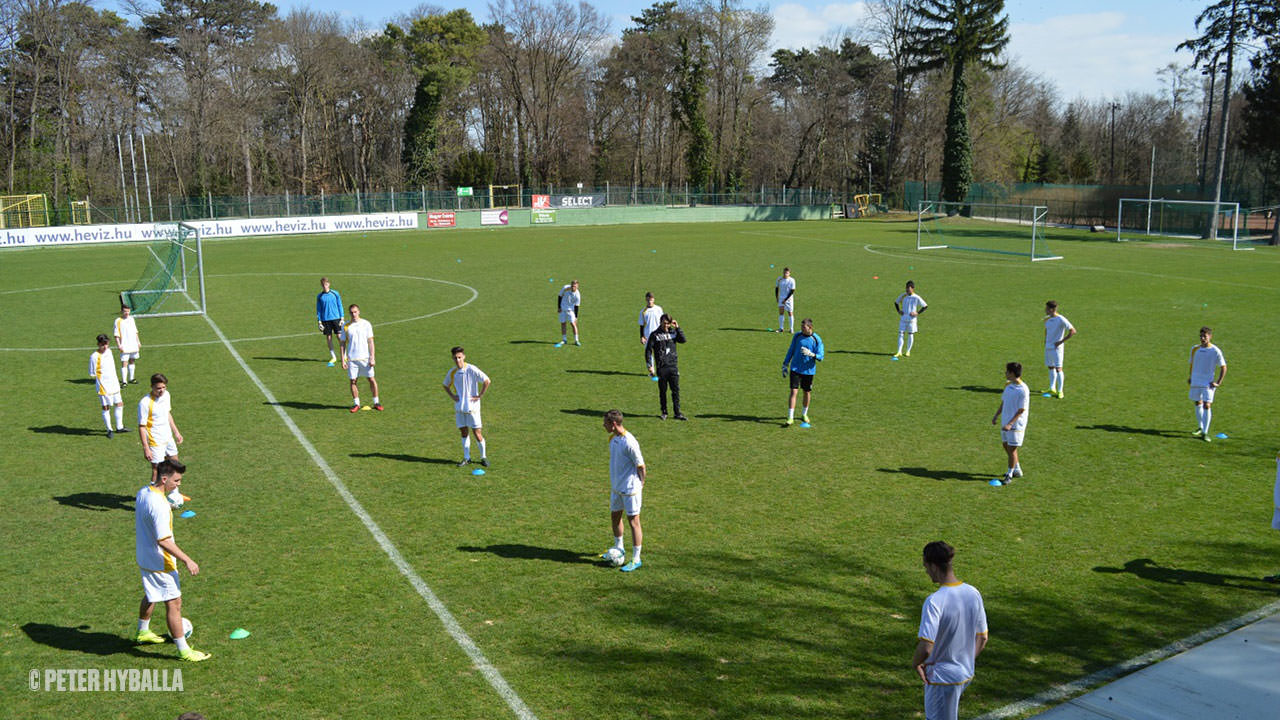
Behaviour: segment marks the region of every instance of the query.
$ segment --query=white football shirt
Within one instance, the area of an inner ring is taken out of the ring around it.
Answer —
[[[89,366],[89,375],[95,379],[98,395],[103,396],[112,395],[120,392],[120,386],[112,352],[108,347],[103,353],[95,351],[90,355]]]
[[[982,597],[977,589],[965,583],[943,584],[926,599],[923,605],[918,637],[933,643],[933,649],[924,667],[929,684],[952,685],[966,683],[974,677],[974,665],[977,649],[977,635],[987,633],[988,629]]]
[[[349,323],[344,327],[341,338],[345,344],[348,360],[366,360],[370,359],[369,340],[374,337],[373,328],[367,320],[362,319]]]
[[[140,401],[138,407],[138,426],[145,429],[149,445],[153,447],[163,447],[173,441],[172,429],[169,420],[171,412],[171,394],[166,390],[157,401],[149,392]]]
[[[483,371],[473,365],[467,364],[461,370],[456,367],[450,369],[443,383],[445,387],[452,387],[458,399],[455,403],[455,410],[461,412],[480,412],[481,400],[472,398],[478,396],[479,388],[490,379]]]
[[[647,307],[640,312],[638,323],[643,328],[642,333],[646,339],[654,330],[658,329],[660,318],[663,313],[661,306],[655,304],[652,308]]]
[[[575,307],[579,306],[581,302],[581,295],[580,291],[571,290],[571,285],[567,285],[562,288],[560,296],[560,312],[566,312],[573,311]]]
[[[777,280],[777,301],[780,303],[787,302],[788,295],[793,293],[796,287],[796,282],[794,277],[780,277]],[[793,295],[791,300],[794,300]]]
[[[1215,344],[1203,349],[1198,343],[1191,351],[1191,369],[1190,386],[1195,387],[1207,387],[1215,378],[1217,368],[1225,366],[1226,362],[1220,349]]]
[[[633,494],[641,489],[638,467],[645,465],[638,441],[628,431],[621,435],[613,435],[609,443],[610,455],[610,479],[613,492],[621,494]]]
[[[134,317],[132,315],[127,318],[116,318],[114,322],[114,334],[118,339],[119,348],[122,353],[135,353],[140,351],[140,341]]]
[[[910,317],[912,312],[917,313],[928,305],[919,294],[909,294],[904,292],[898,297],[897,302],[903,317]]]
[[[1017,410],[1021,408],[1023,412],[1013,426],[1013,430],[1017,431],[1025,429],[1029,413],[1029,399],[1030,395],[1028,386],[1020,380],[1015,382],[1008,382],[1002,393],[1002,426],[1007,425],[1012,421]]]
[[[1044,322],[1046,332],[1045,335],[1045,345],[1046,349],[1051,349],[1055,348],[1057,342],[1063,339],[1074,327],[1065,316],[1059,314],[1046,318]]]
[[[136,562],[142,569],[154,572],[165,572],[177,569],[175,558],[157,545],[159,540],[173,537],[172,520],[172,510],[161,488],[147,484],[139,490],[135,499]]]

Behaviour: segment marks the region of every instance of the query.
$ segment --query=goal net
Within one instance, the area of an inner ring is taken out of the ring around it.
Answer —
[[[1131,241],[1136,240],[1160,242],[1178,245],[1202,245],[1229,246],[1234,250],[1253,250],[1247,238],[1240,238],[1240,204],[1233,202],[1187,201],[1175,200],[1121,198],[1119,202],[1117,220],[1117,241]]]
[[[135,317],[153,317],[203,314],[205,310],[205,294],[201,237],[198,228],[180,222],[156,223],[156,239],[146,245],[147,264],[140,278],[131,288],[120,293],[121,303],[130,307]]]
[[[954,249],[1026,257],[1033,261],[1062,259],[1060,255],[1050,251],[1044,232],[1047,206],[929,201],[919,201],[917,220],[917,250]]]

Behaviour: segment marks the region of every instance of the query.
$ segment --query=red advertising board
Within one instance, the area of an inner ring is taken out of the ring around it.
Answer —
[[[427,224],[429,228],[456,227],[456,216],[455,212],[449,211],[442,211],[438,212],[427,212]]]
[[[532,209],[549,209],[551,206],[551,202],[550,195],[544,194],[534,194],[532,197]]]

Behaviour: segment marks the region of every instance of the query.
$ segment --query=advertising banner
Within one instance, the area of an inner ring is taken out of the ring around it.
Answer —
[[[473,196],[473,187],[456,187],[456,193],[457,197],[469,197]]]
[[[551,196],[546,194],[534,194],[532,197],[532,208],[536,210],[541,209],[550,209]]]
[[[508,225],[508,211],[504,209],[499,210],[485,210],[481,211],[481,225],[499,225],[504,226]]]
[[[561,209],[570,208],[575,208],[598,207],[606,205],[606,196],[602,194],[585,194],[581,195],[555,195],[551,196],[551,208],[557,208]]]
[[[456,216],[455,212],[449,211],[432,211],[427,213],[427,222],[428,228],[443,228],[456,226]]]
[[[550,224],[556,222],[556,210],[545,210],[535,209],[531,211],[532,213],[532,224]]]
[[[419,227],[418,212],[328,216],[207,220],[193,220],[186,223],[199,228],[202,238],[208,240],[230,237],[242,237],[383,230],[415,229]],[[149,223],[134,224],[57,226],[52,227],[0,229],[0,248],[13,247],[34,247],[92,243],[146,241],[160,239],[168,236],[162,225]]]

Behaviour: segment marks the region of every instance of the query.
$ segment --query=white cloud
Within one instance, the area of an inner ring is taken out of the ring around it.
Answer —
[[[1191,60],[1189,53],[1176,53],[1175,48],[1184,38],[1168,34],[1147,34],[1144,19],[1119,12],[1109,12],[1053,16],[1037,23],[1012,23],[1010,29],[1010,42],[1007,52],[1018,64],[1051,81],[1057,86],[1063,99],[1070,101],[1077,98],[1100,99],[1119,97],[1128,91],[1157,92],[1161,85],[1156,73],[1172,61],[1186,66]]]
[[[785,3],[775,6],[772,11],[775,26],[771,41],[771,49],[785,48],[795,50],[828,44],[846,32],[854,32],[863,22],[867,14],[867,7],[865,2],[832,3],[813,8],[794,3]]]

